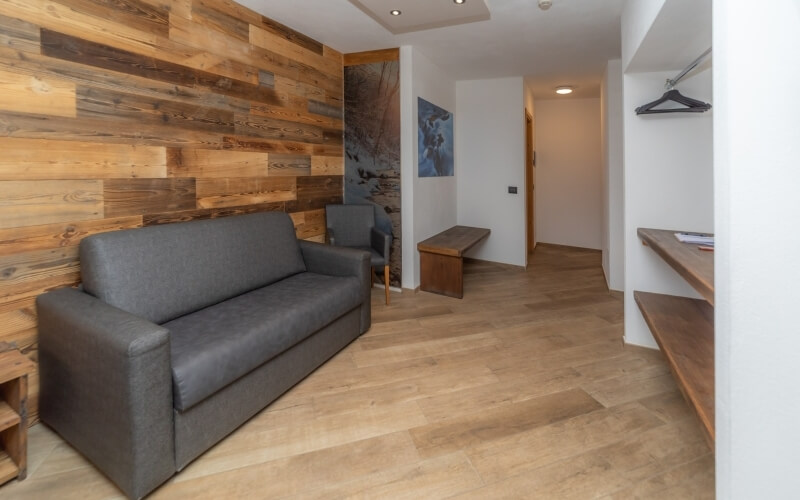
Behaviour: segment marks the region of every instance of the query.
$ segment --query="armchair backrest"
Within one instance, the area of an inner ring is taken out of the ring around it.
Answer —
[[[326,205],[326,227],[333,231],[336,246],[359,247],[371,247],[371,231],[375,224],[375,214],[373,205]]]

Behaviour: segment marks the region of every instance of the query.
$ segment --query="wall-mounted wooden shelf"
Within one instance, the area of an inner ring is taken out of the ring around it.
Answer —
[[[712,307],[703,300],[644,292],[634,291],[634,297],[653,335],[666,358],[684,396],[694,408],[707,433],[707,437],[712,447],[715,438],[714,419],[714,312]]]
[[[699,250],[697,246],[679,242],[675,236],[675,231],[644,228],[638,228],[637,233],[641,240],[649,246],[666,262],[674,269],[713,306],[714,302],[714,263],[713,252]]]
[[[714,449],[715,432],[714,423],[714,273],[713,252],[700,251],[696,245],[682,243],[677,240],[673,231],[639,228],[637,232],[640,238],[660,256],[703,296],[704,300],[638,291],[634,291],[634,297],[655,339],[667,359],[676,380],[687,401],[695,410],[705,430],[709,445]]]

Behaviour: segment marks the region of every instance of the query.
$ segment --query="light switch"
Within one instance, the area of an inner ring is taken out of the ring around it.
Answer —
[[[511,194],[517,194],[517,187],[515,186],[509,186],[508,189],[508,193]]]

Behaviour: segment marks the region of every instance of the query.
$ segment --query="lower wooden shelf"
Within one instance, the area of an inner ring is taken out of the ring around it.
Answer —
[[[665,356],[684,396],[697,413],[707,433],[707,437],[712,448],[715,439],[714,420],[714,312],[713,307],[703,300],[644,292],[634,291],[634,297],[653,335]]]
[[[5,451],[0,450],[0,485],[16,477],[19,473],[19,469],[17,465]]]

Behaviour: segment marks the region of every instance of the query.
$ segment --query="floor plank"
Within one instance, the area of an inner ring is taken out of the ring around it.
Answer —
[[[623,345],[623,308],[621,295],[606,290],[598,251],[539,244],[527,270],[480,261],[468,261],[465,270],[465,296],[462,300],[425,293],[393,293],[391,306],[384,306],[383,289],[374,288],[372,329],[156,491],[153,499],[374,498],[610,498],[714,498],[714,461],[696,417],[683,400],[660,352]],[[0,486],[2,499],[58,498],[92,500],[123,498],[121,492],[81,456],[44,425],[31,428],[28,479]]]

